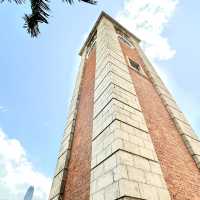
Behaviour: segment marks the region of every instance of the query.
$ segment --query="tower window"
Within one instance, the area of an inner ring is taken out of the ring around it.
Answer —
[[[119,40],[125,44],[130,48],[133,48],[134,47],[130,39],[129,34],[128,34],[124,31],[121,29],[117,27],[115,27],[117,35],[118,35]]]
[[[133,45],[132,44],[127,37],[120,35],[118,35],[119,40],[126,44],[128,47],[133,48]]]
[[[128,58],[130,65],[132,68],[138,71],[140,71],[140,67],[139,64],[132,60],[133,59]]]

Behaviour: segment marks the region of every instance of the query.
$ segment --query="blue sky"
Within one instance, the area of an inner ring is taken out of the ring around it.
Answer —
[[[60,142],[67,116],[68,107],[79,62],[78,53],[82,43],[102,9],[118,20],[131,31],[140,37],[144,41],[142,45],[167,85],[172,92],[180,106],[187,116],[196,132],[200,134],[200,114],[199,110],[200,94],[199,88],[200,84],[199,76],[200,70],[199,50],[200,42],[199,38],[200,32],[199,22],[200,16],[199,9],[200,1],[172,0],[157,0],[153,2],[149,0],[109,0],[99,0],[98,6],[93,6],[82,3],[69,6],[61,2],[51,2],[52,10],[48,25],[41,26],[41,35],[36,39],[31,38],[22,27],[23,23],[22,17],[25,12],[29,12],[28,6],[18,6],[8,3],[0,4],[0,21],[1,25],[0,32],[0,64],[1,68],[0,79],[0,145],[0,164],[2,170],[0,174],[4,179],[0,184],[0,197],[9,193],[8,200],[22,197],[26,185],[36,183],[27,180],[17,181],[10,187],[4,185],[9,184],[8,167],[11,160],[22,168],[26,167],[27,171],[35,181],[41,180],[35,200],[45,199],[48,192],[50,179],[53,175]],[[4,157],[8,152],[9,159]],[[15,152],[20,159],[16,159]],[[21,177],[27,175],[22,172]],[[15,194],[14,198],[11,193]]]

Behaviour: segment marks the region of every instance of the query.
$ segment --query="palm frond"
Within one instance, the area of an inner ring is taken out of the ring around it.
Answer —
[[[92,4],[97,4],[97,1],[93,0],[81,0],[81,1]]]
[[[31,7],[32,13],[28,15],[26,13],[24,17],[25,22],[24,24],[24,28],[26,28],[28,33],[31,34],[32,37],[37,37],[39,34],[40,33],[39,26],[40,23],[44,23],[48,24],[48,19],[49,15],[48,13],[50,10],[48,4],[48,0],[31,0]],[[96,4],[98,2],[94,0],[79,0],[77,1],[81,1],[92,4]],[[74,0],[62,0],[70,4],[74,4]],[[14,0],[17,1],[25,1],[23,0]],[[10,1],[12,0],[7,0]]]
[[[32,37],[37,37],[40,32],[39,29],[39,23],[44,23],[48,24],[48,22],[47,20],[49,16],[48,11],[50,10],[48,4],[48,0],[31,0],[31,7],[32,13],[29,15],[26,14],[24,17],[25,22],[24,27],[25,28],[26,28],[28,33],[30,33]]]
[[[75,2],[72,0],[63,0],[63,2],[66,2],[71,5],[72,4]]]
[[[25,3],[25,0],[0,0],[0,3],[4,3],[6,1],[10,3],[15,2],[17,4],[21,4]]]
[[[81,1],[92,4],[96,4],[98,2],[94,0],[79,0],[77,1]],[[64,1],[70,4],[70,5],[74,3],[74,0],[62,0]]]

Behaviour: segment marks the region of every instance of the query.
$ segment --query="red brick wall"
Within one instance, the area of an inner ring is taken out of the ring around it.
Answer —
[[[173,122],[171,118],[155,89],[150,81],[142,76],[133,69],[129,68],[130,73],[139,99],[140,104],[142,108],[147,125],[149,129],[150,133],[158,158],[161,164],[161,167],[169,190],[172,198],[172,200],[200,200],[200,173],[186,147]],[[121,45],[124,55],[129,57],[136,61],[142,66],[144,66],[144,63],[135,49],[129,49],[126,45],[121,43]]]
[[[93,102],[94,86],[95,74],[96,54],[94,49],[91,53],[85,64],[85,68],[83,78],[80,95],[80,102],[78,107],[78,111],[77,118],[72,147],[72,151],[69,163],[69,169],[65,189],[64,196],[64,200],[89,200],[90,178],[90,172],[91,150],[91,142],[93,109]]]

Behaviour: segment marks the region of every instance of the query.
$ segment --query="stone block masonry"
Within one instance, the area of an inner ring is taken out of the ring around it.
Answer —
[[[91,147],[92,124],[93,114],[93,97],[95,70],[96,57],[95,54],[95,48],[90,54],[90,55],[86,60],[84,55],[82,63],[81,61],[81,66],[76,85],[70,108],[68,120],[63,138],[63,142],[61,144],[56,170],[49,199],[54,200],[60,199],[75,200],[88,200],[89,198],[90,179]]]
[[[177,200],[183,200],[192,199],[198,200],[200,196],[200,173],[198,169],[181,136],[166,106],[167,104],[161,98],[159,93],[154,85],[151,81],[151,79],[147,79],[146,77],[142,76],[136,71],[129,68],[131,76],[132,77],[139,100],[147,125],[149,129],[152,140],[159,160],[160,161],[163,174],[172,197],[172,199]],[[134,49],[127,48],[127,46],[121,43],[122,50],[126,56],[134,60],[138,63],[145,69],[145,65],[138,52],[136,48]],[[167,100],[172,105],[174,109],[178,109],[176,103],[173,99]],[[157,80],[160,80],[159,76]],[[180,115],[182,118],[183,114]]]
[[[200,141],[169,91],[157,73],[144,54],[139,45],[140,40],[108,15],[103,12],[98,19],[83,47],[80,52],[82,59],[71,103],[67,122],[60,148],[49,200],[200,200]],[[137,67],[133,68],[135,63]]]
[[[94,100],[93,128],[92,143],[91,179],[90,196],[90,200],[136,199],[169,200],[170,196],[155,152],[137,96],[128,68],[122,52],[114,26],[109,20],[103,18],[97,28],[96,65]]]
[[[68,171],[68,167],[71,151],[73,137],[76,124],[77,110],[79,102],[80,91],[80,87],[82,79],[84,69],[85,59],[85,53],[83,53],[81,60],[80,66],[75,85],[75,87],[72,98],[69,111],[68,118],[64,132],[63,138],[61,142],[61,145],[60,150],[58,155],[57,166],[56,164],[55,174],[53,178],[52,184],[49,196],[49,200],[58,200],[64,197],[63,196],[63,195],[65,188],[66,179]]]

